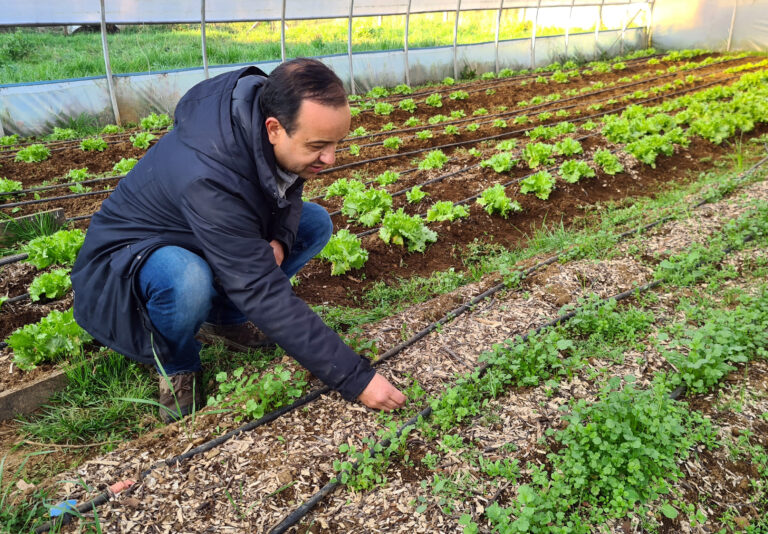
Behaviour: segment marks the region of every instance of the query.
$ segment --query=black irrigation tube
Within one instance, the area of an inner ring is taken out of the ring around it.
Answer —
[[[14,145],[14,147],[21,147],[6,151],[0,151],[0,160],[13,158],[17,152],[32,145],[41,144],[47,147],[54,147],[49,149],[52,153],[74,148],[78,148],[80,143],[85,139],[93,138],[96,136],[87,136],[85,137],[69,140],[65,140],[50,142],[26,143],[23,145]],[[97,136],[103,139],[108,137],[121,136],[126,139],[113,139],[106,141],[108,146],[125,142],[129,142],[129,136],[141,133],[162,134],[167,133],[167,129],[149,131],[145,130],[140,130],[116,134],[111,134],[107,136]],[[149,142],[154,143],[162,137],[162,135],[156,135],[156,138]]]
[[[655,82],[670,77],[674,77],[705,68],[717,66],[730,62],[743,60],[747,58],[733,58],[687,70],[664,74],[635,81],[617,86],[607,87],[556,100],[549,101],[519,109],[486,115],[467,117],[451,121],[447,121],[436,124],[431,124],[382,132],[374,132],[367,135],[348,138],[343,141],[347,142],[362,139],[366,139],[386,135],[391,136],[395,134],[420,130],[439,128],[444,126],[462,124],[466,122],[490,122],[483,119],[521,116],[551,106],[575,100],[584,99],[607,92],[618,91],[636,86]],[[579,103],[573,105],[556,107],[551,110],[553,112],[578,107]],[[383,141],[358,145],[362,148],[382,145]],[[343,152],[348,151],[348,146],[336,150],[336,152]],[[603,102],[609,99],[598,100],[594,103]]]
[[[86,185],[96,183],[112,180],[118,180],[124,178],[125,174],[111,176],[94,178],[80,181],[62,183],[36,187],[5,193],[3,193],[3,196],[19,196],[27,194],[72,186],[76,186],[78,184]]]
[[[82,193],[75,193],[67,195],[30,200],[4,204],[0,205],[0,208],[10,208],[56,201],[97,195],[102,194],[107,194],[113,192],[114,188],[109,189],[105,189],[97,191],[93,191]]]
[[[276,419],[285,414],[313,401],[331,389],[327,386],[323,386],[288,405],[205,443],[182,454],[157,462],[140,474],[139,481],[125,491],[126,495],[132,492],[145,477],[156,468],[162,466],[172,466],[203,452],[210,450],[243,432],[252,430]],[[474,307],[475,305],[506,287],[506,283],[500,283],[476,296],[466,303],[450,311],[446,315],[422,329],[408,340],[385,352],[373,365],[375,366],[405,349],[448,322]],[[305,515],[326,495],[336,488],[327,485],[279,524],[270,534],[281,532],[293,525]],[[112,497],[111,492],[107,490],[94,498],[76,507],[79,513],[85,513],[106,502]],[[563,251],[521,272],[519,280],[523,280],[532,273],[561,259],[568,251]],[[618,240],[641,233],[670,219],[667,215],[655,221],[620,234]],[[742,173],[738,184],[768,160],[767,156]],[[35,533],[46,532],[54,527],[54,522],[48,522],[36,528]],[[575,311],[555,319],[554,325],[575,315]],[[65,524],[71,521],[72,515],[65,512],[61,517],[61,523]],[[398,437],[406,427],[415,424],[413,417],[398,430]],[[616,298],[620,295],[630,296],[642,288],[637,288],[609,298]],[[705,199],[694,205],[694,209],[712,200]],[[647,285],[652,288],[662,282],[656,281]],[[680,395],[685,390],[678,388],[673,394]],[[285,524],[291,518],[296,518],[292,524]],[[282,525],[284,530],[274,530]],[[542,325],[539,329],[544,328],[549,325]]]

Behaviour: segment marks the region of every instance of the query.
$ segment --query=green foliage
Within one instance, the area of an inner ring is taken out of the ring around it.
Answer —
[[[495,154],[489,158],[481,161],[480,166],[484,168],[491,167],[497,173],[507,172],[513,169],[519,160],[514,158],[512,152],[501,152],[496,154]]]
[[[82,344],[93,339],[83,329],[78,326],[73,317],[73,312],[71,308],[63,312],[54,310],[37,323],[29,324],[13,332],[6,341],[14,353],[14,362],[21,370],[29,370],[35,368],[38,363],[53,361],[58,357],[73,356],[79,354]]]
[[[46,135],[47,139],[54,141],[59,140],[65,140],[74,139],[79,136],[77,131],[71,128],[64,128],[54,127],[53,132],[47,136]]]
[[[438,201],[428,210],[426,218],[427,222],[440,221],[452,221],[458,218],[469,217],[469,211],[464,205],[455,205],[450,201]]]
[[[397,152],[403,141],[400,137],[394,136],[393,137],[389,137],[385,139],[382,143],[385,148],[391,149]]]
[[[389,103],[383,102],[377,102],[374,107],[374,113],[378,115],[390,115],[394,110],[394,105]]]
[[[417,108],[417,106],[412,97],[407,99],[403,99],[398,105],[399,109],[412,113],[414,113]]]
[[[361,224],[367,227],[370,227],[376,224],[382,219],[383,215],[391,209],[392,203],[392,196],[385,191],[378,189],[367,189],[362,191],[351,191],[345,196],[341,212],[345,215],[356,220]]]
[[[156,114],[153,112],[140,120],[140,127],[144,130],[160,130],[171,126],[172,122],[168,114]]]
[[[406,192],[406,198],[409,203],[418,203],[429,194],[423,191],[422,190],[422,186],[415,186]]]
[[[80,148],[84,151],[96,151],[103,152],[108,147],[107,143],[103,139],[99,137],[93,138],[87,138],[82,140],[80,144]]]
[[[71,287],[71,282],[69,274],[70,269],[66,268],[61,268],[40,275],[35,278],[30,285],[29,290],[30,299],[35,302],[40,300],[42,294],[48,299],[55,299],[60,297],[67,293]]]
[[[537,168],[543,165],[550,165],[555,162],[552,157],[554,153],[554,146],[538,142],[536,143],[529,143],[524,147],[522,155],[531,169]]]
[[[587,131],[591,131],[597,128],[597,124],[590,120],[585,122],[584,122],[581,127],[583,129]]]
[[[131,171],[138,162],[137,158],[120,158],[122,159],[113,166],[113,172],[116,174],[126,174]]]
[[[458,109],[459,110],[454,110],[450,112],[450,117],[453,119],[457,119],[466,117],[466,113],[464,110]]]
[[[408,128],[418,126],[422,124],[422,121],[417,117],[410,117],[410,118],[405,121],[404,121],[403,125]]]
[[[3,194],[14,193],[12,192],[21,191],[23,188],[22,182],[5,178],[0,178],[0,199],[4,199]]]
[[[510,151],[515,149],[517,145],[517,139],[508,139],[500,142],[496,144],[495,149],[501,151]]]
[[[554,189],[555,181],[551,174],[546,171],[540,171],[520,181],[520,190],[522,194],[533,193],[537,197],[543,200],[547,200],[552,190]]]
[[[450,117],[447,116],[442,114],[436,114],[428,119],[428,123],[432,125],[434,125],[438,124],[442,122],[449,121]]]
[[[514,118],[514,124],[520,125],[529,123],[530,122],[529,117],[526,115],[520,115]]]
[[[423,131],[416,132],[415,137],[421,140],[424,140],[429,139],[433,137],[433,134],[431,130],[421,130]]]
[[[335,181],[328,187],[324,198],[327,199],[337,196],[345,196],[354,191],[361,192],[365,190],[365,184],[358,180],[352,179],[340,178]]]
[[[492,124],[493,127],[504,128],[508,127],[507,126],[507,122],[503,119],[495,119]]]
[[[583,151],[581,144],[576,140],[569,137],[567,137],[555,143],[555,153],[566,156],[571,156],[577,154],[581,154]]]
[[[459,127],[455,125],[447,125],[444,130],[444,133],[448,135],[459,135],[460,131],[459,132]]]
[[[100,133],[106,135],[110,135],[120,133],[125,129],[115,124],[107,124],[101,129]]]
[[[399,84],[393,88],[392,91],[393,94],[408,95],[412,94],[413,92],[412,88],[406,84]]]
[[[376,176],[375,181],[381,186],[385,186],[396,182],[400,177],[400,173],[394,171],[388,170]]]
[[[353,118],[358,116],[361,112],[361,108],[359,107],[354,106],[350,106],[350,114]]]
[[[418,166],[419,170],[438,169],[442,168],[449,158],[440,150],[432,150],[419,162]]]
[[[10,135],[0,136],[0,146],[12,146],[18,143],[19,137],[18,133]]]
[[[329,241],[320,253],[319,257],[332,263],[331,275],[341,275],[353,268],[362,268],[367,260],[369,255],[368,251],[362,248],[360,239],[356,236],[345,229],[341,229],[332,236]]]
[[[334,460],[333,467],[337,474],[335,480],[355,491],[369,490],[386,482],[385,472],[392,456],[403,456],[405,449],[405,443],[409,430],[413,427],[407,427],[399,437],[395,430],[389,429],[383,433],[383,439],[377,442],[373,437],[363,438],[364,449],[358,451],[356,447],[346,443],[339,446],[339,452],[347,454],[348,460]]]
[[[466,126],[466,130],[470,132],[472,132],[477,131],[480,127],[480,125],[476,123],[471,123]]]
[[[444,85],[448,85],[450,86],[455,84],[455,79],[451,77],[445,77],[442,81],[442,82]]]
[[[619,162],[618,157],[613,154],[608,150],[604,149],[594,152],[593,161],[599,165],[606,174],[613,175],[623,171],[624,169],[623,165]]]
[[[388,131],[396,129],[396,128],[393,122],[388,122],[381,127],[381,131],[384,132],[384,131]]]
[[[452,100],[464,100],[468,98],[469,96],[468,92],[461,90],[459,90],[454,92],[450,93],[449,98]]]
[[[473,116],[479,116],[488,114],[488,110],[486,108],[482,107],[480,107],[473,111]]]
[[[595,170],[591,168],[587,162],[580,160],[567,160],[560,165],[559,172],[561,177],[568,183],[576,183],[582,178],[590,178],[596,176]]]
[[[379,98],[383,98],[389,96],[389,92],[386,88],[379,86],[375,86],[365,94],[366,98],[372,99]]]
[[[244,376],[244,368],[240,367],[234,370],[230,378],[226,372],[219,372],[215,377],[219,387],[218,394],[208,397],[208,405],[226,409],[231,407],[236,413],[235,421],[239,421],[246,417],[255,420],[274,410],[291,402],[301,396],[307,383],[305,371],[298,371],[293,374],[281,365],[277,365],[272,372],[266,373],[260,377],[256,375]]]
[[[350,136],[353,137],[357,137],[364,136],[368,134],[368,132],[364,126],[361,126],[350,132]]]
[[[425,103],[433,107],[442,107],[443,105],[442,100],[442,96],[438,93],[434,93],[425,98]]]
[[[130,136],[130,140],[135,148],[145,149],[149,148],[150,144],[157,137],[153,134],[148,132],[141,132]]]
[[[348,148],[351,156],[357,156],[360,154],[360,150],[361,150],[360,146],[356,144],[350,144]]]
[[[22,161],[28,163],[40,162],[50,158],[50,150],[45,145],[39,144],[32,144],[18,151],[15,157],[15,161]]]
[[[32,264],[38,269],[42,269],[52,264],[71,265],[73,264],[85,238],[85,234],[79,229],[72,230],[61,230],[51,235],[38,237],[32,240],[22,247],[22,252],[27,253],[29,257],[24,262]]]
[[[483,191],[480,197],[476,200],[477,204],[481,205],[489,215],[497,213],[506,219],[510,212],[517,212],[522,211],[522,207],[516,201],[512,201],[506,194],[505,189],[502,184],[497,184]]]
[[[65,175],[65,179],[72,182],[79,182],[83,181],[87,179],[91,176],[89,172],[87,167],[82,168],[69,170],[67,174]]]
[[[437,239],[437,233],[427,227],[423,220],[418,215],[410,216],[406,214],[402,207],[395,212],[388,212],[384,217],[381,229],[380,227],[379,235],[384,242],[400,245],[408,244],[408,251],[424,252],[427,243],[435,242]]]

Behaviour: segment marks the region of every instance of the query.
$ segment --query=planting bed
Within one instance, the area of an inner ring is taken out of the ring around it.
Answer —
[[[681,372],[666,356],[665,333],[686,324],[685,299],[713,302],[713,308],[731,310],[737,292],[760,296],[765,252],[764,236],[754,236],[757,243],[715,262],[736,273],[720,281],[726,297],[699,278],[689,284],[659,276],[666,259],[725,232],[729,221],[749,216],[768,201],[762,166],[742,179],[759,181],[726,188],[724,197],[613,248],[610,236],[560,246],[593,248],[565,263],[548,262],[529,273],[515,291],[494,287],[513,270],[528,268],[547,255],[516,263],[492,263],[502,250],[523,251],[545,230],[598,232],[607,202],[625,206],[629,215],[612,219],[613,235],[652,221],[632,208],[635,198],[652,198],[672,187],[695,186],[717,161],[742,165],[768,133],[762,57],[698,53],[686,58],[638,57],[616,63],[440,87],[375,101],[395,106],[388,115],[365,109],[353,118],[353,135],[340,145],[335,165],[305,185],[305,195],[330,211],[335,229],[357,235],[368,259],[362,266],[332,276],[330,263],[316,258],[297,276],[296,294],[332,314],[334,307],[373,308],[382,288],[454,268],[463,286],[421,304],[402,302],[376,322],[364,321],[356,343],[382,358],[378,369],[413,399],[403,413],[387,418],[328,394],[185,459],[146,471],[160,460],[184,453],[243,423],[231,413],[200,413],[195,420],[147,434],[58,478],[86,484],[43,482],[56,499],[89,500],[111,483],[130,478],[141,482],[98,512],[105,531],[203,531],[210,528],[267,532],[341,471],[348,488],[330,489],[296,529],[300,532],[503,531],[526,531],[522,523],[550,525],[567,519],[546,516],[550,506],[567,507],[573,529],[678,532],[724,524],[759,523],[766,504],[763,485],[742,482],[768,473],[758,449],[765,445],[765,363],[739,364],[738,373],[724,372],[726,387],[690,388],[685,402],[714,420],[712,433],[672,455],[685,472],[668,480],[671,497],[657,491],[634,498],[641,505],[622,508],[620,501],[546,501],[542,476],[558,472],[560,445],[551,435],[569,427],[560,409],[576,398],[596,407],[607,401],[603,390],[610,377],[634,376],[637,391],[650,389],[657,372]],[[440,399],[462,376],[482,363],[481,353],[556,318],[562,305],[583,307],[590,294],[604,298],[648,284],[659,277],[663,284],[619,306],[654,314],[649,326],[627,341],[595,340],[577,329],[554,351],[559,359],[582,354],[564,374],[540,368],[534,381],[501,385],[482,405],[482,412],[439,428],[412,424],[401,439],[391,432],[420,410],[429,422],[426,398]],[[112,167],[123,158],[140,158],[145,150],[134,147],[124,136],[113,136],[104,152],[83,152],[76,141],[52,144],[50,159],[37,163],[14,162],[15,149],[0,151],[0,174],[29,188],[63,185],[6,197],[0,206],[5,214],[26,214],[62,207],[73,227],[87,230],[89,218],[119,179]],[[379,238],[380,217],[365,224],[349,215],[344,197],[324,198],[327,188],[340,178],[359,180],[392,194],[390,209],[424,217],[437,200],[469,208],[467,217],[427,223],[437,239],[418,253]],[[21,298],[0,306],[0,338],[71,304],[72,295],[36,302]],[[684,113],[703,105],[723,106],[754,90],[754,104],[739,103],[743,121],[718,137]],[[55,371],[60,365],[44,362],[32,371],[20,371],[9,346],[0,351],[0,390],[18,389]],[[13,262],[0,267],[0,295],[22,296],[36,276],[54,269]],[[563,139],[578,139],[581,151],[569,156],[555,154],[541,166],[527,163],[526,143],[565,143]],[[474,200],[497,183],[520,209],[506,218],[487,212]],[[642,109],[684,118],[644,134],[634,122],[624,131],[607,113],[643,120]],[[84,167],[97,176],[88,195],[72,193],[65,177],[71,169]],[[596,175],[570,183],[560,177],[559,167],[570,159],[589,163]],[[555,178],[554,188],[536,196],[521,189],[531,176],[545,169]],[[395,445],[383,448],[386,459],[379,463],[355,451],[375,450],[376,434],[388,426]],[[731,410],[729,398],[737,384],[751,395],[747,413],[756,413],[757,422]],[[654,137],[667,143],[651,158],[627,141]],[[62,447],[53,463],[81,462],[97,450],[75,451]],[[0,429],[1,453],[20,440],[15,423]],[[622,168],[617,173],[596,164],[596,153],[615,153]],[[457,319],[429,324],[492,287],[487,298],[476,297]],[[500,173],[485,163],[500,151],[514,160]],[[442,149],[448,160],[433,169],[424,168],[428,152]],[[396,182],[382,187],[373,180],[388,170],[401,173]],[[416,204],[404,194],[419,184],[429,196]],[[701,441],[725,442],[743,435],[726,453]],[[370,469],[358,477],[344,460],[346,455]],[[535,139],[563,121],[571,121],[571,129]],[[720,499],[720,490],[730,487],[751,509],[736,498]],[[433,109],[424,98],[441,93],[443,106]],[[671,212],[694,204],[696,197],[665,207]],[[288,356],[278,362],[293,372],[301,371]],[[7,465],[20,467],[23,453],[16,450]],[[416,106],[412,113],[397,107],[409,97]],[[14,495],[17,503],[34,488],[22,486]],[[457,116],[430,126],[431,116]],[[397,149],[379,143],[397,135]],[[416,139],[415,132],[432,131],[430,139]],[[705,478],[702,465],[716,473],[713,481]],[[413,116],[422,123],[417,127],[403,127]],[[306,391],[322,387],[310,376]],[[339,328],[357,323],[349,318],[338,320]],[[498,149],[497,144],[511,139],[517,144]],[[688,324],[701,324],[704,319],[687,317]],[[429,289],[417,301],[442,291]],[[706,403],[718,395],[717,409]],[[274,369],[268,360],[257,369]],[[47,465],[37,457],[29,465]],[[209,385],[215,393],[214,368]]]

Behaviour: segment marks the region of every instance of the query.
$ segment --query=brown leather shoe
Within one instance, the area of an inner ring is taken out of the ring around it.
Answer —
[[[201,410],[204,406],[204,396],[202,376],[202,371],[183,373],[169,376],[167,382],[164,376],[159,376],[159,403],[163,406],[159,409],[162,420],[166,423],[177,421],[196,411]]]
[[[270,347],[274,347],[275,343],[270,340],[252,322],[247,322],[239,325],[216,325],[209,323],[203,323],[200,328],[196,337],[203,343],[210,344],[220,341],[230,349],[245,352],[251,349]]]

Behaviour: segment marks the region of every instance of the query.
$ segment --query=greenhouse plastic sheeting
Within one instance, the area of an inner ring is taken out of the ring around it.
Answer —
[[[0,86],[0,121],[6,134],[15,133],[25,136],[47,134],[54,127],[84,113],[97,116],[101,124],[114,122],[105,77],[85,79]],[[133,122],[153,111],[172,114],[177,102],[186,91],[205,78],[202,69],[184,69],[159,73],[114,76],[115,90],[122,121]],[[402,50],[353,54],[353,69],[357,92],[364,92],[376,85],[393,86],[405,81],[405,58]],[[415,85],[453,75],[453,47],[436,47],[409,50],[410,82]],[[569,37],[568,54],[589,58],[600,52],[617,55],[620,47],[620,31],[606,31],[599,34],[597,51],[593,33],[574,34]],[[459,71],[467,67],[478,74],[495,69],[494,43],[459,45],[457,52]],[[530,39],[519,39],[499,42],[500,67],[519,68],[530,67]],[[565,36],[538,37],[535,42],[537,67],[562,58],[565,50]],[[346,54],[319,58],[331,67],[348,86],[349,79],[349,59]],[[644,47],[645,30],[630,29],[625,34],[625,50]],[[244,65],[210,66],[210,76],[240,68]],[[255,63],[258,67],[268,73],[278,65],[279,61]]]
[[[100,0],[37,0],[33,2],[20,2],[16,0],[0,0],[0,25],[55,25],[100,24]],[[201,20],[201,1],[167,2],[152,0],[135,0],[131,1],[105,0],[106,22],[119,24],[136,23],[195,23]],[[206,0],[206,21],[211,22],[270,20],[281,20],[283,0]],[[286,20],[349,17],[350,0],[328,0],[321,2],[302,0],[286,0]],[[409,0],[354,0],[353,12],[355,16],[402,15],[406,13]],[[411,0],[411,13],[418,13],[442,11],[456,11],[456,0]],[[461,0],[461,11],[483,9],[498,10],[500,0]],[[504,9],[537,7],[538,1],[504,0]],[[541,6],[571,6],[571,0],[542,0]],[[574,6],[600,4],[600,0],[574,0]],[[626,5],[628,0],[604,0],[604,5]]]
[[[664,49],[703,48],[718,50],[726,50],[732,19],[733,23],[731,50],[745,50],[764,51],[768,50],[768,0],[690,0],[685,2],[657,1],[654,6],[652,35],[653,45]],[[735,6],[735,19],[733,16]]]

